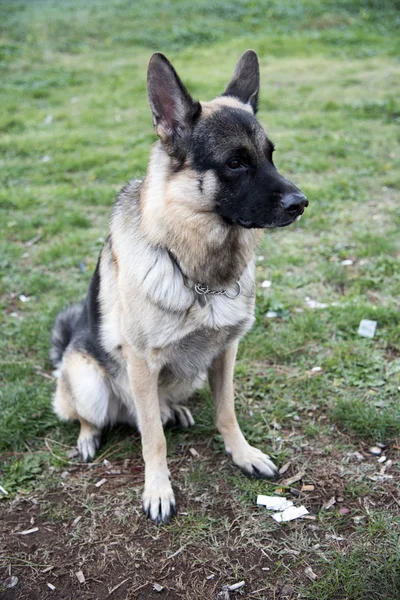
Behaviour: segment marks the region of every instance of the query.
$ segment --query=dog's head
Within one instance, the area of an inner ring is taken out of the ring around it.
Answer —
[[[239,225],[246,228],[270,228],[287,226],[300,217],[309,203],[303,193],[292,183],[280,174],[273,163],[274,147],[256,117],[259,83],[259,68],[257,54],[249,49],[241,57],[231,80],[224,93],[213,101],[201,103],[193,99],[184,86],[173,67],[164,55],[157,53],[152,56],[148,70],[148,92],[155,130],[168,157],[172,180],[180,179],[181,186],[191,198],[193,212],[199,211],[212,212],[229,225]],[[197,187],[194,194],[190,192],[188,185],[182,184],[185,179]]]

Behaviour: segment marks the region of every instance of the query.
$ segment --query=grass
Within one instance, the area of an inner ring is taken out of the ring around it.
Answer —
[[[393,538],[398,529],[398,455],[400,431],[400,287],[399,70],[399,5],[389,1],[239,0],[233,4],[223,0],[131,3],[127,0],[78,1],[0,1],[0,74],[2,82],[1,137],[0,326],[0,421],[1,483],[17,504],[4,497],[1,508],[6,519],[15,517],[14,528],[28,528],[22,508],[32,497],[39,498],[37,522],[49,524],[56,537],[44,539],[44,549],[77,547],[88,571],[99,561],[118,584],[128,575],[141,585],[157,577],[161,563],[171,598],[216,597],[223,584],[245,579],[246,587],[236,594],[248,598],[279,598],[286,584],[300,597],[316,600],[395,600],[400,596],[398,548]],[[252,46],[260,55],[262,84],[259,117],[277,146],[276,165],[310,197],[306,215],[295,227],[266,234],[258,251],[257,281],[272,280],[271,288],[258,287],[256,324],[241,344],[236,371],[237,404],[243,429],[251,442],[268,448],[279,463],[291,462],[287,477],[302,469],[316,490],[310,495],[297,491],[316,519],[279,526],[253,505],[257,493],[275,493],[280,484],[247,480],[222,459],[222,443],[214,428],[212,403],[206,389],[194,402],[195,429],[189,433],[168,431],[170,460],[182,513],[172,526],[155,531],[137,512],[142,480],[139,438],[122,427],[110,433],[103,451],[122,474],[105,476],[114,482],[97,490],[92,484],[108,470],[106,466],[83,467],[65,453],[76,441],[77,425],[57,421],[49,406],[54,387],[48,355],[50,327],[58,309],[84,296],[108,227],[112,199],[127,178],[143,176],[154,137],[145,91],[146,65],[152,50],[167,53],[194,96],[207,100],[223,91],[240,53]],[[26,579],[31,563],[50,560],[48,553],[11,543],[3,567]],[[111,553],[106,560],[87,540],[107,545],[123,536],[123,569]],[[80,570],[72,554],[58,574],[58,589],[76,595],[68,571]],[[379,325],[372,341],[357,335],[360,319],[375,319]],[[40,581],[20,590],[20,598],[44,597]],[[379,464],[367,447],[382,442],[387,462]],[[63,527],[78,514],[85,515],[73,529]],[[310,565],[319,578],[313,583],[303,572]],[[327,512],[321,506],[333,495],[338,502]],[[87,591],[100,597],[103,592],[91,582]],[[310,310],[310,298],[327,306]],[[198,448],[201,457],[190,456],[189,447]],[[164,557],[185,548],[174,561]],[[192,583],[184,575],[198,568]],[[143,558],[142,579],[135,571]],[[266,318],[267,311],[276,311],[277,318]],[[143,587],[148,599],[153,589]]]

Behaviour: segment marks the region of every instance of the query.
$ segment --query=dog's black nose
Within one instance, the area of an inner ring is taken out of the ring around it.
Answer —
[[[308,201],[306,197],[301,193],[290,193],[282,196],[281,202],[283,207],[290,215],[295,216],[300,215],[304,212],[304,208],[308,206]]]

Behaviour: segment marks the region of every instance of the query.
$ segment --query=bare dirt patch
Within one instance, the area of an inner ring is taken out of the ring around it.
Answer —
[[[306,471],[303,480],[281,491],[298,504],[306,504],[311,518],[277,526],[266,511],[245,501],[236,483],[238,476],[225,457],[213,451],[204,443],[196,443],[198,457],[192,456],[187,445],[182,444],[170,462],[179,509],[178,517],[170,526],[157,528],[141,514],[140,504],[143,470],[141,459],[137,456],[91,467],[72,464],[53,473],[53,489],[18,497],[1,505],[0,540],[4,550],[0,583],[12,574],[20,580],[15,588],[0,592],[5,600],[73,599],[150,600],[158,598],[191,600],[199,598],[216,600],[224,587],[245,580],[245,586],[229,596],[261,599],[278,598],[291,587],[295,591],[308,580],[303,571],[310,565],[321,575],[317,562],[320,552],[350,548],[357,534],[357,521],[368,520],[369,509],[381,506],[397,508],[396,491],[391,479],[372,482],[368,477],[377,477],[377,459],[363,450],[364,461],[350,452],[329,451],[323,439],[302,448],[301,464],[292,464],[284,477],[291,477],[300,467]],[[322,507],[332,496],[336,504],[326,510]],[[303,484],[315,486],[312,491],[302,491]],[[83,572],[85,583],[80,583],[76,574]],[[25,536],[20,533],[34,528],[38,530]],[[95,484],[103,479],[107,482],[99,487]],[[364,484],[371,481],[371,489]]]

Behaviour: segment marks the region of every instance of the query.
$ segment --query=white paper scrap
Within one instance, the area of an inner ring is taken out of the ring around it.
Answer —
[[[374,337],[377,325],[377,322],[375,321],[370,320],[366,319],[362,319],[360,323],[358,331],[358,335],[372,339]]]
[[[271,515],[273,519],[279,523],[294,520],[303,516],[304,516],[310,513],[304,506],[296,507],[293,506],[288,508],[282,512]]]
[[[261,284],[262,289],[263,288],[267,288],[271,287],[272,283],[272,282],[268,280],[264,280]]]
[[[40,529],[37,527],[35,527],[33,528],[19,532],[15,532],[19,535],[29,535],[33,533],[35,533]]]
[[[329,304],[319,302],[319,301],[314,300],[309,297],[306,297],[305,300],[306,306],[311,309],[322,309],[327,307],[328,305]]]
[[[288,508],[293,506],[293,502],[283,497],[274,496],[258,495],[257,498],[257,505],[261,505],[266,507],[269,510],[283,511]]]

